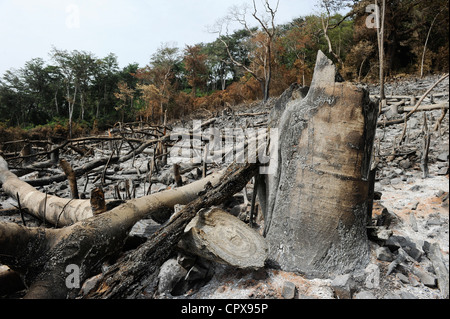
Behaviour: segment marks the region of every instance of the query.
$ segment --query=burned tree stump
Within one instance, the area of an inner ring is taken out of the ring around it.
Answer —
[[[279,139],[278,152],[279,160],[275,175],[270,178],[265,234],[269,247],[269,259],[272,264],[286,271],[297,271],[308,276],[319,277],[327,277],[365,266],[369,259],[369,249],[366,228],[367,211],[369,199],[369,177],[370,163],[377,118],[377,110],[375,104],[371,102],[367,91],[349,83],[335,81],[339,78],[335,65],[319,50],[311,88],[306,96],[288,104],[279,121]]]

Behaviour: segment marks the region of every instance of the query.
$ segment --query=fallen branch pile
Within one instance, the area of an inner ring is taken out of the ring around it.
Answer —
[[[152,267],[156,270],[149,275],[153,277],[157,275],[157,270],[169,255],[180,239],[187,224],[201,208],[217,205],[243,188],[255,173],[258,167],[255,163],[240,167],[235,165],[230,167],[219,180],[218,174],[209,176],[208,178],[178,189],[170,190],[129,201],[103,214],[92,217],[78,214],[89,211],[74,207],[73,214],[80,220],[74,224],[60,229],[29,228],[11,223],[0,223],[0,259],[2,263],[23,274],[25,278],[25,282],[29,288],[25,298],[64,298],[68,296],[69,290],[66,284],[66,266],[74,264],[80,268],[80,280],[83,281],[97,271],[99,266],[112,255],[118,252],[123,245],[128,233],[135,223],[149,214],[164,207],[170,207],[183,203],[188,205],[136,252],[136,258],[141,258],[145,255],[146,268],[139,268],[134,262],[132,267],[125,268],[119,263],[116,267],[121,287],[120,291],[131,288],[127,273],[131,272],[130,277],[135,279],[148,274],[148,267]],[[13,174],[9,172],[6,162],[0,156],[0,180],[6,193],[18,189],[23,192],[22,197],[34,203],[26,203],[26,207],[35,207],[40,208],[35,214],[42,217],[48,218],[46,214],[42,216],[42,212],[54,206],[62,207],[56,203],[65,200],[53,196],[49,198],[21,181]],[[126,297],[112,288],[107,294],[110,297]],[[133,289],[126,292],[137,294],[139,290]],[[87,205],[89,201],[81,201],[79,205]],[[131,255],[124,259],[130,262]],[[105,274],[105,281],[111,275]],[[204,192],[197,200],[192,200]],[[112,285],[109,279],[108,286]]]

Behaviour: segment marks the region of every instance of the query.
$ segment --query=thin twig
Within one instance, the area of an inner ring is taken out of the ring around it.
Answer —
[[[61,212],[58,216],[55,226],[55,228],[58,228],[58,225],[60,218],[64,212],[66,207],[70,204],[70,202],[74,200],[73,198],[69,200],[64,206]]]
[[[115,150],[113,149],[111,154],[105,166],[102,174],[101,181],[102,187],[105,183],[105,177],[106,171],[112,158],[114,154]],[[119,157],[119,154],[118,155]]]

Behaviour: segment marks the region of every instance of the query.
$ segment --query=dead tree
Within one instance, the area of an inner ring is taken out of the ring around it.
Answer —
[[[264,1],[264,8],[268,16],[266,17],[259,15],[255,0],[253,0],[253,8],[252,17],[258,22],[261,27],[262,40],[258,40],[259,45],[261,45],[262,51],[253,62],[253,67],[250,67],[241,62],[236,60],[231,52],[228,44],[220,34],[219,40],[223,43],[227,50],[229,58],[233,64],[243,69],[250,74],[260,83],[263,97],[263,101],[267,101],[270,96],[270,86],[272,77],[273,61],[273,44],[277,35],[277,29],[275,25],[275,17],[277,13],[279,5],[279,0],[278,0],[274,9],[267,0]],[[256,40],[258,37],[259,32],[253,28],[250,28],[246,20],[247,8],[245,7],[241,13],[236,7],[233,7],[231,11],[231,16],[226,18],[224,22],[235,21],[242,25],[249,34]],[[260,75],[259,69],[262,69],[262,75]],[[219,29],[223,28],[219,25]]]
[[[326,277],[365,266],[368,261],[369,249],[366,228],[366,218],[369,205],[369,173],[371,156],[377,118],[377,107],[370,101],[368,91],[348,83],[340,83],[335,81],[340,78],[334,65],[323,53],[319,51],[311,87],[307,95],[286,105],[279,122],[278,166],[274,175],[266,177],[266,195],[268,202],[265,208],[265,231],[269,249],[269,263],[286,271],[297,271],[311,276]]]
[[[337,27],[340,23],[344,21],[345,18],[341,20],[338,24],[336,24],[332,27],[330,27],[331,11],[337,11],[341,9],[339,4],[334,1],[333,1],[326,0],[322,1],[321,5],[326,11],[326,17],[323,15],[321,15],[321,20],[323,33],[328,45],[328,53],[332,55],[340,64],[343,68],[344,67],[344,63],[341,58],[340,59],[339,53],[334,52],[330,38],[328,34],[329,29],[331,29]]]
[[[384,35],[385,21],[386,1],[382,0],[381,16],[379,16],[380,12],[378,11],[376,16],[377,22],[377,36],[379,55],[379,69],[380,91],[380,97],[381,99],[379,111],[380,113],[385,101],[385,97],[384,62]]]

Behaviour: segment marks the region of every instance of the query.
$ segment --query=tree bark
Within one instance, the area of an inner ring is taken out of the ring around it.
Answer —
[[[281,116],[279,127],[278,166],[274,175],[270,177],[269,193],[265,216],[265,232],[269,247],[269,258],[272,265],[287,271],[297,271],[310,276],[327,277],[365,266],[368,261],[369,251],[366,228],[367,209],[369,205],[369,175],[371,155],[377,120],[377,108],[370,100],[368,92],[349,83],[337,83],[338,76],[335,66],[319,51],[311,87],[306,97],[290,103]]]

